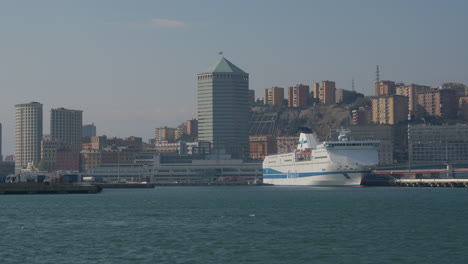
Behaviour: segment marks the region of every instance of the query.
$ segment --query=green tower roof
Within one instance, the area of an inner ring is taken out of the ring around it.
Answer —
[[[245,73],[244,71],[239,68],[223,57],[221,59],[206,70],[205,72],[219,72],[238,73]]]

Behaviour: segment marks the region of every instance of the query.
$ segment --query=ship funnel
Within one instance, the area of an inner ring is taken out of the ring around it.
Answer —
[[[319,143],[319,142],[316,136],[314,135],[310,129],[303,129],[300,134],[297,150],[315,149]]]

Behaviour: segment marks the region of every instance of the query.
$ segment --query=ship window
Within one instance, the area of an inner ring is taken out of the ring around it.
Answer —
[[[320,159],[327,158],[327,156],[317,156],[319,157],[314,157],[314,159]]]

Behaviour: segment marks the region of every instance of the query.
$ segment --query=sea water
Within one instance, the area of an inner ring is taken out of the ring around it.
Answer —
[[[0,195],[0,263],[255,263],[468,263],[468,188],[406,188],[390,187],[338,188],[254,186],[214,187],[157,187],[153,189],[105,189],[99,194],[49,195]]]

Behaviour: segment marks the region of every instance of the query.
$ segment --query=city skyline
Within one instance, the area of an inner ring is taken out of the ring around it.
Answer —
[[[361,1],[357,4],[346,1],[297,1],[290,3],[267,1],[224,3],[205,1],[195,3],[142,1],[137,4],[123,1],[60,1],[3,1],[0,5],[0,25],[4,38],[1,49],[0,82],[3,93],[0,100],[0,121],[3,125],[3,156],[14,154],[14,105],[36,101],[44,105],[44,114],[55,108],[83,109],[83,123],[95,123],[101,135],[125,137],[136,136],[151,139],[157,126],[174,126],[197,116],[196,87],[196,75],[217,60],[219,51],[224,51],[224,55],[250,74],[250,89],[255,89],[258,99],[265,88],[294,86],[301,83],[312,87],[313,83],[325,80],[335,81],[337,88],[351,89],[351,79],[355,79],[356,91],[369,95],[373,95],[376,65],[381,65],[381,79],[436,86],[446,82],[459,82],[467,84],[468,55],[463,46],[467,39],[464,29],[468,19],[464,14],[468,4],[463,1],[393,1],[389,2]],[[49,119],[44,117],[44,134],[49,134]]]

